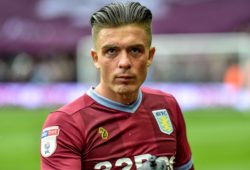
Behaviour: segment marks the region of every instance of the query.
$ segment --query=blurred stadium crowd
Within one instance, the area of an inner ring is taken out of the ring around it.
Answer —
[[[50,83],[57,82],[76,82],[75,58],[73,54],[68,53],[44,54],[34,55],[23,52],[14,55],[10,54],[2,54],[0,60],[0,82],[20,82],[45,83],[52,82]]]

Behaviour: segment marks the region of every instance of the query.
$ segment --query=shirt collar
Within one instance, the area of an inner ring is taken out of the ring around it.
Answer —
[[[87,91],[87,95],[89,96],[98,103],[107,107],[110,108],[117,110],[126,112],[133,113],[137,110],[141,103],[142,99],[142,93],[140,89],[138,95],[138,96],[136,101],[133,103],[129,105],[127,105],[120,103],[116,102],[98,94],[94,89],[94,87],[92,87]]]

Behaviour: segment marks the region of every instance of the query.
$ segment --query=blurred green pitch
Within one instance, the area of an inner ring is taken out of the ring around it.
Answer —
[[[196,170],[250,170],[250,112],[241,113],[231,109],[205,109],[203,110],[198,110],[185,112],[184,116],[185,116],[189,139],[193,153],[193,159],[195,164]],[[40,133],[42,125],[49,112],[53,110],[52,108],[35,109],[35,110],[30,109],[14,108],[8,107],[10,108],[0,108],[0,170],[40,170],[39,159],[39,154],[40,150],[39,146],[40,140]]]

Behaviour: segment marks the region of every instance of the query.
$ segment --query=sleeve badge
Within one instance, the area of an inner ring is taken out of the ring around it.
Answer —
[[[48,157],[52,155],[55,151],[57,147],[57,137],[59,134],[59,132],[60,130],[58,126],[51,126],[49,127],[48,127],[42,130],[41,141],[41,155],[44,157]]]

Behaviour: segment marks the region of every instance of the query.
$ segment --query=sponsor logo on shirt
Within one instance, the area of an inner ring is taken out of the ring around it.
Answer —
[[[141,170],[142,165],[144,162],[149,160],[152,155],[150,154],[141,154],[143,155],[138,155],[131,157],[126,157],[117,159],[115,162],[105,161],[97,163],[94,167],[94,170],[106,169],[110,169],[115,168],[125,169],[129,170],[130,169],[134,169],[133,167],[135,166],[137,170]],[[164,162],[166,165],[166,170],[173,170],[174,160],[175,160],[175,156],[168,157],[166,156],[159,156],[161,157],[157,157],[155,161],[157,162],[160,161],[164,161]]]
[[[105,140],[107,140],[109,135],[107,130],[105,128],[101,127],[99,127],[98,132],[100,135],[101,133],[101,138]]]
[[[59,134],[60,129],[59,128],[58,126],[49,126],[51,127],[46,127],[48,128],[43,129],[41,137],[41,155],[44,157],[48,157],[52,155],[55,151],[57,146],[57,137]]]
[[[168,113],[166,109],[162,109],[160,110],[156,110],[152,111],[155,118],[160,129],[160,131],[166,134],[170,135],[173,131],[173,127],[171,121],[171,120]]]

